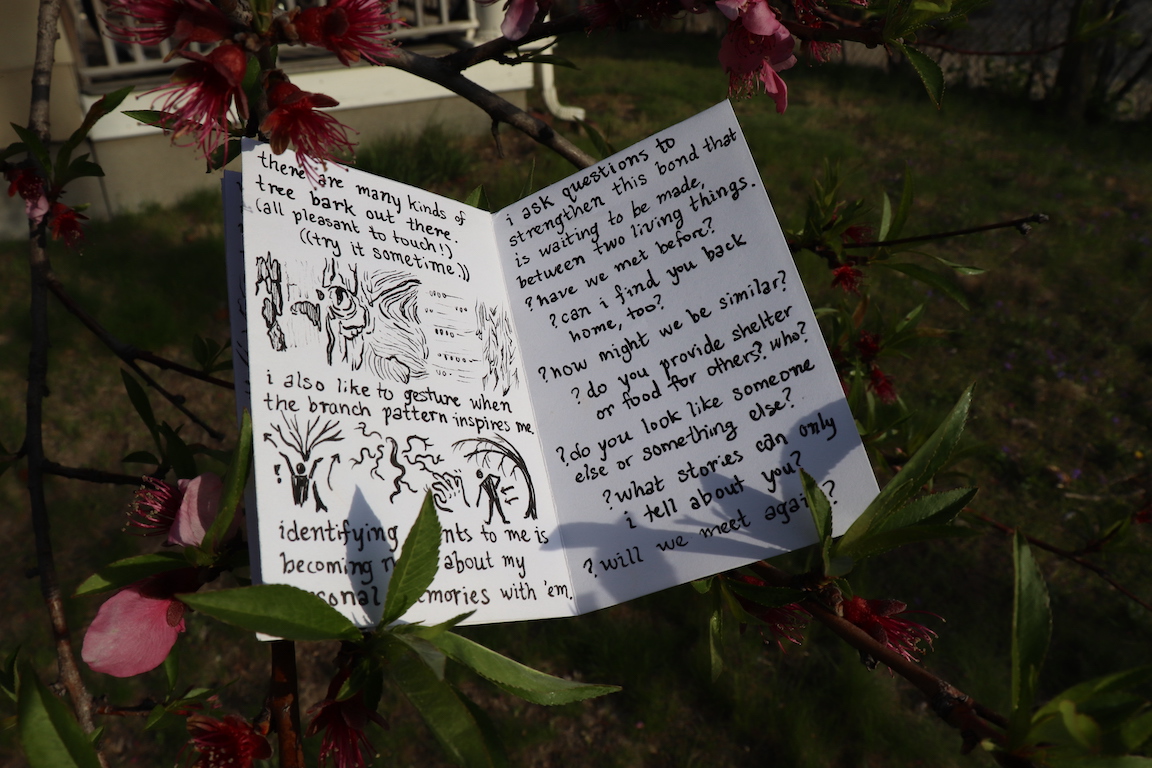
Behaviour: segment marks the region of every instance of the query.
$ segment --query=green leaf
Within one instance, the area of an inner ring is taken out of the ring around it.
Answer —
[[[858,560],[862,560],[904,545],[924,541],[947,538],[968,538],[982,535],[980,531],[967,528],[941,524],[942,525],[919,525],[894,530],[870,533],[865,539],[854,542],[850,548],[837,550],[837,556],[849,556]]]
[[[490,210],[491,206],[486,195],[483,184],[473,189],[464,200],[464,204],[484,210]]]
[[[214,151],[208,159],[208,167],[209,171],[218,170],[239,157],[242,148],[240,139],[230,139]]]
[[[533,703],[545,705],[559,705],[587,699],[618,691],[620,687],[607,685],[584,684],[555,677],[523,665],[477,643],[454,633],[446,632],[433,639],[432,643],[451,658],[502,688]]]
[[[1052,700],[1036,712],[1035,719],[1057,714],[1060,700],[1068,700],[1080,705],[1101,694],[1107,694],[1130,689],[1142,689],[1152,683],[1152,665],[1144,665],[1127,670],[1106,675],[1076,684],[1054,696]]]
[[[335,639],[359,640],[362,634],[349,620],[324,601],[309,592],[288,585],[258,585],[203,593],[180,594],[175,597],[197,611],[212,617],[250,630],[289,640],[312,641]]]
[[[414,634],[406,633],[394,633],[396,638],[405,644],[423,660],[439,679],[443,679],[446,665],[446,654],[432,642],[425,638]]]
[[[892,218],[892,211],[890,198],[887,193],[884,193],[882,199],[882,212],[881,221],[877,237],[877,241],[883,241],[887,238],[889,230],[891,226]]]
[[[890,238],[895,239],[899,237],[908,218],[911,208],[914,196],[913,177],[910,169],[906,169],[903,184],[900,203],[895,213],[889,233]]]
[[[495,725],[487,714],[481,707],[466,696],[460,696],[461,700],[477,724],[484,739],[493,768],[509,768],[509,763],[505,749]]]
[[[194,479],[199,473],[193,454],[178,433],[165,422],[158,425],[158,430],[164,441],[165,447],[165,457],[179,479]]]
[[[161,128],[165,130],[170,130],[175,127],[176,121],[175,115],[157,110],[124,110],[123,114],[144,124]]]
[[[45,146],[38,135],[25,127],[14,123],[10,124],[25,146],[28,152],[44,170],[47,175],[51,177],[52,167],[51,159]]]
[[[895,263],[884,261],[877,261],[874,266],[884,267],[904,274],[927,285],[940,291],[955,301],[966,310],[970,309],[966,296],[958,287],[936,272],[919,265],[910,263]]]
[[[27,152],[27,146],[22,142],[15,142],[0,150],[0,161],[4,161],[18,154]]]
[[[975,488],[960,488],[949,491],[924,496],[893,512],[885,518],[876,522],[872,529],[874,533],[896,530],[910,526],[925,523],[940,525],[948,523],[967,505],[979,490]]]
[[[87,163],[88,171],[81,160],[71,161],[72,154],[99,120],[117,108],[132,91],[133,86],[127,86],[105,95],[91,105],[82,123],[63,144],[57,154],[56,169],[57,176],[56,185],[62,186],[72,179],[82,176],[103,176],[103,171],[94,163]],[[93,167],[95,172],[90,171]]]
[[[202,546],[207,551],[214,552],[233,522],[237,508],[243,495],[247,481],[252,447],[252,425],[250,415],[246,408],[242,416],[241,425],[237,446],[233,452],[231,465],[224,480],[224,491],[219,513],[206,533]]]
[[[0,669],[0,691],[8,698],[15,703],[18,700],[17,691],[17,681],[16,664],[20,648],[18,646],[9,653]]]
[[[434,505],[432,494],[428,492],[417,517],[405,540],[400,556],[395,565],[386,596],[381,625],[386,626],[402,617],[424,593],[433,580],[439,567],[439,552],[441,540],[441,528]]]
[[[474,614],[475,609],[458,615],[442,623],[430,626],[415,624],[399,625],[386,631],[397,635],[409,633],[417,635],[427,640],[431,640],[442,633],[450,630]]]
[[[933,253],[932,258],[951,269],[958,274],[966,276],[977,276],[985,273],[987,271],[981,268],[958,264]]]
[[[722,652],[723,640],[723,611],[718,604],[711,614],[709,621],[709,644],[711,680],[715,683],[723,673],[724,665]]]
[[[399,688],[419,712],[437,740],[453,760],[467,768],[493,768],[494,764],[482,731],[466,706],[453,688],[445,681],[436,677],[435,673],[417,656],[397,639],[391,637],[388,672]]]
[[[875,527],[904,506],[949,460],[959,442],[971,404],[973,388],[971,385],[961,396],[956,405],[936,430],[850,527],[840,540],[836,552],[847,551],[873,531]]]
[[[1042,575],[1022,534],[1018,530],[1014,538],[1014,561],[1015,567],[1012,633],[1012,678],[1009,741],[1012,747],[1020,746],[1023,742],[1032,719],[1031,710],[1035,696],[1039,673],[1047,651],[1051,630],[1051,616],[1047,588]]]
[[[160,552],[126,558],[112,563],[102,568],[83,582],[73,595],[77,597],[100,593],[124,587],[159,573],[165,572],[181,568],[188,568],[190,564],[180,552]]]
[[[1092,718],[1077,711],[1074,702],[1064,700],[1059,703],[1059,710],[1065,727],[1069,733],[1080,745],[1086,749],[1095,751],[1099,749],[1101,738],[1100,727]]]
[[[160,461],[153,453],[146,451],[135,451],[121,459],[122,463],[134,463],[153,464],[159,467]]]
[[[17,714],[19,734],[28,763],[33,768],[100,768],[96,750],[73,717],[66,704],[46,688],[29,665],[22,663],[19,672]]]
[[[163,447],[160,441],[158,427],[147,394],[135,378],[125,370],[121,369],[121,376],[130,401],[145,425],[152,434],[158,448],[163,452]]]
[[[700,594],[706,594],[710,591],[713,577],[708,577],[703,579],[695,580],[690,583],[693,589]]]
[[[1152,737],[1152,711],[1146,711],[1126,721],[1120,728],[1121,739],[1126,749],[1132,751],[1139,749]]]
[[[815,525],[823,563],[823,572],[825,576],[832,576],[833,565],[831,561],[832,533],[832,514],[831,505],[824,493],[813,477],[801,468],[801,476],[805,499]]]
[[[599,155],[599,159],[603,159],[616,153],[614,146],[609,142],[605,138],[598,130],[589,123],[583,120],[575,121],[584,129],[592,143],[596,151]]]
[[[904,54],[919,76],[928,94],[937,108],[940,108],[943,96],[944,86],[944,77],[939,65],[934,60],[910,45],[901,42],[896,45]]]
[[[168,687],[169,692],[174,691],[179,675],[179,644],[176,644],[165,658],[162,664]]]

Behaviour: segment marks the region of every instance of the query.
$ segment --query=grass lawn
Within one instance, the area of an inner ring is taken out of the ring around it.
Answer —
[[[967,458],[946,481],[980,486],[973,509],[1067,549],[1078,549],[1108,524],[1152,502],[1147,456],[1152,448],[1152,143],[1148,124],[1078,127],[1048,117],[1032,106],[979,93],[950,92],[937,112],[912,74],[799,65],[787,74],[791,106],[782,117],[765,96],[735,105],[777,214],[786,228],[799,228],[812,178],[828,156],[843,168],[846,195],[870,201],[878,224],[881,193],[898,198],[905,173],[913,174],[916,198],[906,235],[954,229],[1042,212],[1052,219],[1026,237],[1008,229],[925,246],[922,253],[988,270],[957,281],[971,310],[899,276],[870,276],[880,290],[869,312],[897,317],[923,301],[938,336],[911,356],[883,361],[918,424],[934,424],[972,380],[978,383]],[[840,643],[817,628],[804,646],[781,651],[751,633],[731,640],[728,671],[714,683],[709,671],[706,601],[684,586],[577,619],[473,628],[466,633],[516,658],[554,673],[625,686],[622,693],[580,705],[545,710],[508,698],[470,679],[460,684],[485,704],[519,766],[913,766],[992,765],[980,754],[962,758],[957,734],[941,724],[913,691],[882,669],[869,671]],[[56,271],[77,300],[124,340],[190,364],[192,336],[227,338],[219,200],[208,193],[170,210],[150,210],[92,226],[83,253],[54,252]],[[1001,713],[1008,707],[1011,564],[1010,538],[993,531],[973,539],[906,547],[855,572],[851,585],[866,597],[894,597],[947,620],[923,617],[940,635],[926,664]],[[588,108],[590,121],[618,149],[706,108],[727,95],[714,38],[644,33],[571,39],[560,51],[581,69],[557,71],[563,101]],[[150,442],[124,395],[116,359],[53,304],[47,455],[59,463],[135,473],[118,459]],[[1054,636],[1040,691],[1047,696],[1088,677],[1144,663],[1152,631],[1152,615],[1069,562],[1039,553],[1053,598]],[[504,129],[501,160],[490,140],[454,139],[448,126],[433,126],[423,137],[362,148],[359,162],[372,170],[461,199],[482,182],[494,209],[572,172],[566,163]],[[48,489],[59,572],[69,592],[100,564],[139,550],[120,530],[130,490],[52,479]],[[45,612],[39,604],[25,494],[15,469],[0,477],[0,536],[13,547],[2,568],[0,653],[20,645],[42,671],[53,667]],[[22,242],[0,245],[0,401],[0,443],[11,450],[20,443],[27,348],[26,261]],[[255,639],[193,617],[181,646],[191,682],[229,683],[221,700],[236,705],[260,702],[267,670]],[[448,764],[408,705],[387,696],[381,709],[393,728],[371,733],[383,766]],[[1150,603],[1152,582],[1144,566],[1150,534],[1137,527],[1126,544],[1092,558]],[[157,376],[214,425],[231,430],[228,393],[169,375]],[[335,647],[303,643],[299,650],[305,707],[322,698]],[[115,703],[127,704],[164,688],[159,670],[132,681],[95,680]],[[162,730],[139,757],[143,764],[171,763],[184,738],[177,726]],[[111,722],[106,741],[115,764],[140,745],[139,723]],[[814,256],[799,260],[815,304],[839,301]],[[99,602],[85,598],[69,604],[74,629],[86,627]],[[15,732],[0,733],[0,761],[14,760]],[[186,419],[153,397],[159,415],[176,426]],[[191,424],[184,434],[211,442]],[[805,552],[788,556],[800,568]]]

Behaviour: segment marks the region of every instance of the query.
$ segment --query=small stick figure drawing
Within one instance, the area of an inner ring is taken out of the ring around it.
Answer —
[[[492,523],[494,513],[499,513],[504,525],[509,523],[503,512],[499,495],[500,476],[492,474],[485,475],[482,470],[476,469],[476,477],[481,480],[476,507],[479,506],[484,493],[487,493],[489,502],[489,513],[486,524]]]

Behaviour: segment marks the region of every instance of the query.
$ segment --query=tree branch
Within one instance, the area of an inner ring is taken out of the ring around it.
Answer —
[[[88,468],[80,468],[64,466],[54,462],[45,460],[41,465],[44,473],[62,477],[96,483],[127,485],[139,486],[142,482],[142,476],[109,472]]]
[[[1016,228],[1021,234],[1026,235],[1030,232],[1032,223],[1046,223],[1050,220],[1046,214],[1038,213],[1026,217],[958,230],[890,240],[859,243],[848,243],[843,245],[844,249],[855,248],[873,248],[932,241],[1006,228]]]
[[[819,600],[811,599],[803,604],[813,618],[830,629],[856,650],[883,663],[918,689],[925,697],[935,713],[948,724],[959,731],[964,740],[964,750],[968,751],[981,741],[986,739],[1002,746],[1006,744],[1007,720],[915,662],[910,661],[889,647],[878,642],[860,628],[838,615]],[[762,561],[753,566],[759,576],[772,586],[794,587],[794,580],[791,574]],[[1012,763],[1022,767],[1032,763]]]
[[[29,224],[30,313],[31,333],[27,387],[25,448],[28,462],[27,484],[41,591],[48,610],[60,678],[69,695],[80,726],[87,733],[93,732],[92,699],[83,682],[74,654],[51,544],[50,523],[44,489],[43,400],[47,391],[48,345],[47,281],[51,266],[46,250],[45,220]],[[36,53],[32,77],[32,92],[28,128],[47,145],[50,137],[49,109],[51,79],[61,0],[41,0],[38,11]],[[104,755],[96,751],[101,765],[107,765]]]
[[[213,428],[187,408],[184,404],[185,398],[169,392],[137,365],[136,360],[153,358],[159,360],[164,360],[148,353],[142,353],[133,346],[121,341],[107,332],[99,322],[72,300],[49,265],[45,277],[46,285],[72,315],[78,319],[118,357],[150,386],[215,440],[223,440],[225,434]],[[164,365],[159,367],[167,367],[205,381],[234,389],[234,385],[166,360]]]
[[[521,131],[539,143],[551,149],[580,169],[587,168],[597,160],[556,132],[548,125],[469,79],[443,60],[415,54],[400,48],[388,64],[440,85],[477,105],[491,116],[494,121],[504,122]]]
[[[299,708],[295,648],[293,641],[277,640],[270,643],[271,660],[272,664],[269,691],[269,705],[272,727],[278,735],[280,768],[304,768]]]

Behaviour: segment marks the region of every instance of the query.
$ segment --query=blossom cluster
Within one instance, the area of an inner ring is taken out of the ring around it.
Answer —
[[[105,21],[110,35],[123,42],[152,46],[167,40],[173,45],[169,57],[182,59],[169,83],[154,89],[162,115],[157,124],[171,134],[175,143],[194,147],[206,158],[217,164],[230,136],[243,134],[251,117],[252,100],[263,95],[268,109],[260,117],[259,130],[268,136],[276,154],[292,146],[301,165],[312,176],[315,162],[323,163],[352,151],[347,127],[322,110],[339,104],[327,95],[306,92],[291,84],[282,70],[272,69],[257,77],[253,73],[257,52],[279,45],[309,45],[328,49],[347,67],[362,60],[381,65],[394,53],[389,35],[399,21],[381,0],[329,0],[327,5],[293,9],[278,15],[260,32],[248,18],[227,15],[207,0],[112,0]],[[188,49],[192,43],[215,46],[205,54]]]

